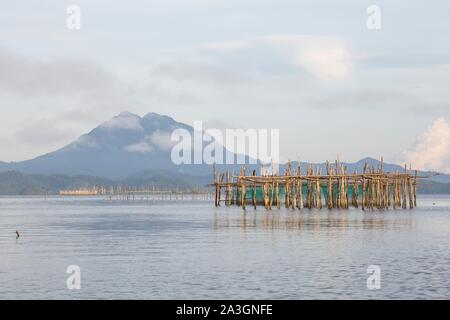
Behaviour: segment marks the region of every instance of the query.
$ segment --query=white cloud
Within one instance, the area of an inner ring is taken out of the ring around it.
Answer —
[[[321,80],[340,80],[349,77],[351,73],[352,64],[350,51],[342,40],[336,38],[319,36],[303,35],[271,35],[260,38],[262,41],[278,48],[287,50],[291,63],[295,66],[303,69],[315,77]]]
[[[113,129],[117,128],[134,130],[138,130],[140,131],[144,129],[140,123],[140,117],[134,114],[128,113],[129,112],[124,112],[119,115],[106,122],[101,125],[102,128],[108,128]]]
[[[33,120],[30,119],[21,126],[15,133],[15,137],[22,143],[34,146],[51,146],[52,148],[61,146],[63,144],[68,140],[76,136],[77,132],[70,128],[61,125],[52,119],[44,118]]]
[[[412,164],[415,168],[423,170],[430,170],[444,172],[450,172],[450,167],[445,162],[449,159],[450,153],[450,127],[445,118],[441,117],[434,121],[432,125],[428,129],[418,136],[416,144],[412,150],[408,150],[403,153],[406,162]]]
[[[0,47],[0,91],[20,95],[49,96],[62,96],[92,93],[99,92],[105,93],[119,85],[118,81],[114,75],[95,63],[79,60],[55,59],[40,59],[27,57],[10,50]]]
[[[158,147],[158,149],[166,151],[171,149],[173,147],[174,143],[171,139],[171,133],[161,131],[157,130],[157,131],[153,133],[150,137],[148,137],[150,143],[157,147]]]
[[[229,52],[248,49],[261,50],[269,52],[274,49],[282,53],[289,64],[294,67],[301,69],[319,80],[340,80],[348,78],[351,74],[353,64],[351,57],[351,53],[345,42],[338,38],[310,35],[275,35],[268,35],[247,40],[207,43],[200,48],[216,51],[227,51]]]
[[[147,153],[155,151],[157,149],[164,151],[170,150],[175,143],[171,141],[171,134],[167,132],[157,130],[152,134],[147,136],[141,141],[137,143],[129,145],[124,148],[125,151],[132,152]]]
[[[154,151],[154,149],[148,142],[144,141],[142,142],[141,142],[129,145],[124,148],[125,151],[131,152],[148,153]]]
[[[69,145],[69,147],[74,148],[82,147],[95,148],[99,147],[99,145],[97,141],[88,135],[82,135],[82,136],[78,138],[75,142]]]
[[[242,49],[249,48],[251,44],[247,41],[230,41],[226,42],[212,42],[201,46],[202,49],[212,50],[223,51],[227,51],[238,50]]]

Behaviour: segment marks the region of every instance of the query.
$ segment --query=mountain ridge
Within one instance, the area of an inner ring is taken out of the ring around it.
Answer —
[[[189,125],[177,121],[171,117],[153,112],[149,112],[142,117],[129,111],[124,111],[104,122],[90,131],[82,135],[72,142],[56,150],[28,160],[7,163],[0,160],[0,172],[11,171],[16,171],[29,174],[77,176],[83,175],[100,177],[112,180],[126,179],[135,174],[151,170],[163,172],[196,176],[211,174],[212,166],[207,164],[197,165],[175,165],[170,158],[172,143],[169,138],[174,129],[184,129],[191,133],[195,130]],[[380,161],[370,157],[366,157],[353,163],[343,162],[349,173],[356,171],[361,172],[365,163],[377,167]],[[384,163],[384,170],[390,172],[404,170],[400,165]],[[239,172],[241,165],[219,165],[218,169],[223,172],[227,169]],[[450,175],[440,175],[430,179],[443,183],[450,182]],[[300,162],[303,174],[312,163]],[[322,173],[326,171],[326,164],[322,162],[313,165],[322,169]],[[249,172],[259,169],[259,165],[246,165]],[[283,172],[288,164],[280,164],[280,172]],[[295,169],[298,163],[294,161],[291,164]]]
[[[151,168],[178,171],[183,171],[184,167],[178,167],[170,162],[170,134],[174,129],[181,128],[192,131],[192,127],[176,121],[171,117],[154,113],[148,113],[143,117],[125,111],[98,126],[87,133],[82,135],[74,141],[56,150],[28,160],[6,163],[0,162],[0,171],[14,170],[30,174],[44,174],[91,175],[109,178],[124,178],[135,172]],[[197,168],[188,168],[194,170],[187,170],[195,172]]]
[[[170,172],[150,171],[138,173],[132,176],[119,180],[113,180],[105,178],[92,176],[40,175],[42,174],[26,174],[16,171],[7,171],[5,172],[0,172],[0,195],[4,196],[37,195],[56,195],[62,190],[83,188],[104,187],[108,189],[112,187],[151,188],[177,190],[198,190],[205,189],[212,179],[211,175],[197,176],[187,175]],[[418,194],[450,194],[450,183],[443,183],[427,180],[419,181]]]

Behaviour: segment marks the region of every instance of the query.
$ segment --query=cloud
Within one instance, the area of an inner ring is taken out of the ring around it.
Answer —
[[[123,129],[136,130],[140,131],[144,130],[140,122],[140,120],[141,120],[139,116],[128,112],[122,112],[122,113],[108,121],[103,123],[101,126],[103,128],[112,129],[116,129],[118,128]]]
[[[446,172],[450,172],[450,167],[445,162],[449,160],[450,152],[450,127],[445,118],[439,116],[428,129],[418,136],[416,144],[412,150],[408,150],[403,153],[406,162],[412,164],[416,169]]]
[[[229,41],[227,42],[211,42],[204,45],[200,46],[200,48],[209,50],[224,51],[228,51],[239,50],[247,48],[248,48],[252,45],[247,41]]]
[[[77,149],[80,148],[99,148],[100,146],[97,141],[93,138],[86,134],[84,134],[75,141],[67,146],[69,148]]]
[[[228,85],[233,86],[242,81],[244,77],[237,72],[228,69],[224,67],[208,63],[178,62],[174,62],[176,63],[164,64],[159,65],[152,69],[151,74],[152,77],[158,77],[160,81],[166,79],[181,80],[185,83],[187,79],[192,82],[215,83],[219,83],[223,85]]]
[[[21,160],[37,156],[44,152],[48,152],[55,148],[69,143],[78,137],[81,133],[91,129],[107,116],[125,109],[133,110],[144,104],[136,102],[135,93],[129,83],[122,78],[118,78],[115,73],[103,68],[101,64],[81,59],[68,59],[28,56],[0,46],[0,98],[3,108],[3,118],[9,120],[0,127],[1,135],[8,135],[13,145],[17,146],[12,150],[5,147],[1,151],[0,158],[10,160]]]
[[[76,131],[63,127],[52,121],[52,119],[43,119],[29,121],[21,127],[15,132],[15,136],[20,143],[24,143],[28,145],[37,146],[50,146],[55,147],[59,146],[64,143],[69,139],[73,138],[77,134]]]
[[[99,66],[90,62],[58,59],[54,60],[50,60],[31,58],[17,54],[16,52],[0,47],[0,89],[14,94],[30,94],[43,96],[47,95],[56,96],[65,95],[76,95],[82,93],[94,92],[99,90],[106,92],[118,84],[115,76]]]
[[[353,67],[352,56],[350,50],[344,41],[337,38],[312,35],[285,35],[268,35],[243,41],[214,42],[205,44],[201,48],[213,51],[225,51],[231,54],[244,50],[265,51],[270,52],[275,50],[282,54],[287,63],[292,67],[302,70],[317,79],[322,81],[341,80],[350,77]]]
[[[321,80],[341,80],[350,76],[352,67],[351,55],[350,51],[345,42],[339,39],[330,37],[306,35],[271,35],[260,38],[262,42],[287,51],[292,65],[303,69],[315,77]]]
[[[157,147],[158,149],[166,151],[171,149],[173,147],[174,143],[171,139],[171,133],[157,130],[149,137],[148,138],[150,143]]]
[[[440,110],[444,110],[450,107],[449,103],[443,102],[429,101],[418,95],[413,92],[404,92],[395,88],[368,88],[359,87],[357,88],[352,88],[329,94],[325,96],[320,96],[312,98],[312,105],[319,108],[330,109],[336,108],[347,109],[358,107],[372,108],[389,110],[400,109],[406,109],[410,112],[429,112],[430,109]]]
[[[157,149],[164,151],[168,151],[172,148],[175,143],[171,141],[171,133],[163,131],[158,130],[147,136],[143,140],[137,143],[132,144],[125,147],[124,148],[125,151],[132,152],[147,153],[155,151]]]
[[[144,142],[141,142],[129,145],[124,148],[124,150],[129,152],[148,153],[154,151],[154,148],[146,141],[142,141]]]
[[[73,140],[67,132],[54,137],[22,120],[26,113],[32,117],[54,119],[53,125],[76,132],[75,138],[121,110],[129,110],[138,113],[152,111],[170,115],[186,123],[193,119],[216,120],[220,112],[220,121],[239,127],[253,126],[256,118],[259,126],[281,128],[287,132],[284,136],[286,153],[292,158],[296,157],[299,143],[307,145],[306,136],[297,138],[299,121],[302,121],[302,132],[327,124],[317,142],[329,147],[330,142],[327,136],[344,129],[342,123],[354,122],[356,127],[377,124],[375,131],[383,131],[377,140],[385,155],[398,152],[392,144],[381,145],[395,134],[397,142],[410,139],[411,129],[394,133],[393,119],[405,115],[407,123],[421,123],[424,111],[428,117],[449,116],[448,91],[446,84],[450,78],[450,65],[422,68],[387,68],[386,64],[368,66],[361,58],[365,52],[357,42],[352,47],[340,37],[294,34],[272,34],[241,38],[241,34],[236,34],[229,42],[216,39],[209,43],[199,44],[190,39],[176,45],[176,49],[162,46],[161,51],[145,48],[137,55],[146,59],[128,59],[120,62],[87,47],[100,64],[71,59],[60,59],[54,55],[66,53],[40,51],[46,56],[34,56],[22,46],[22,54],[0,48],[0,99],[5,107],[1,135],[7,136],[13,146],[40,136],[39,148],[24,144],[23,149],[3,147],[0,159],[18,160],[50,151],[52,140],[65,144]],[[350,147],[343,142],[338,146],[331,146],[353,157],[357,154],[364,156],[378,147],[371,144],[367,149]],[[158,147],[158,138],[153,143],[150,139],[136,143],[130,150],[146,152]],[[313,157],[326,152],[307,147],[301,151]],[[138,129],[136,123],[124,121],[112,125]],[[75,57],[79,51],[66,52],[67,57]],[[13,135],[22,124],[19,135]],[[103,69],[103,64],[115,69]],[[405,50],[400,56],[409,55]]]

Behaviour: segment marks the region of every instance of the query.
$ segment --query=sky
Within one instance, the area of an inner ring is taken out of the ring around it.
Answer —
[[[1,0],[0,23],[0,161],[21,161],[55,150],[124,110],[141,115],[151,112],[165,114],[188,124],[200,119],[209,127],[222,129],[231,128],[280,129],[281,159],[321,162],[335,159],[337,154],[345,161],[356,161],[367,156],[384,157],[385,161],[400,163],[407,162],[417,168],[450,172],[450,40],[449,1],[374,1],[224,0],[106,1],[96,0],[48,1]],[[67,7],[77,5],[81,11],[80,29],[69,29]],[[374,4],[380,8],[380,29],[369,29],[367,8]]]

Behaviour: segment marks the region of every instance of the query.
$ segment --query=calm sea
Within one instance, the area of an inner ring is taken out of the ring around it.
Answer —
[[[450,299],[450,196],[422,197],[418,199],[419,207],[413,210],[364,211],[358,210],[277,210],[251,209],[244,213],[240,208],[214,208],[211,201],[140,201],[130,202],[97,198],[76,198],[6,197],[0,198],[0,299],[310,299]],[[65,282],[70,275],[66,273],[68,265],[78,265],[81,271],[81,290],[69,290]],[[367,267],[374,264],[380,268],[380,288],[369,290]],[[15,229],[22,234],[16,241]]]

